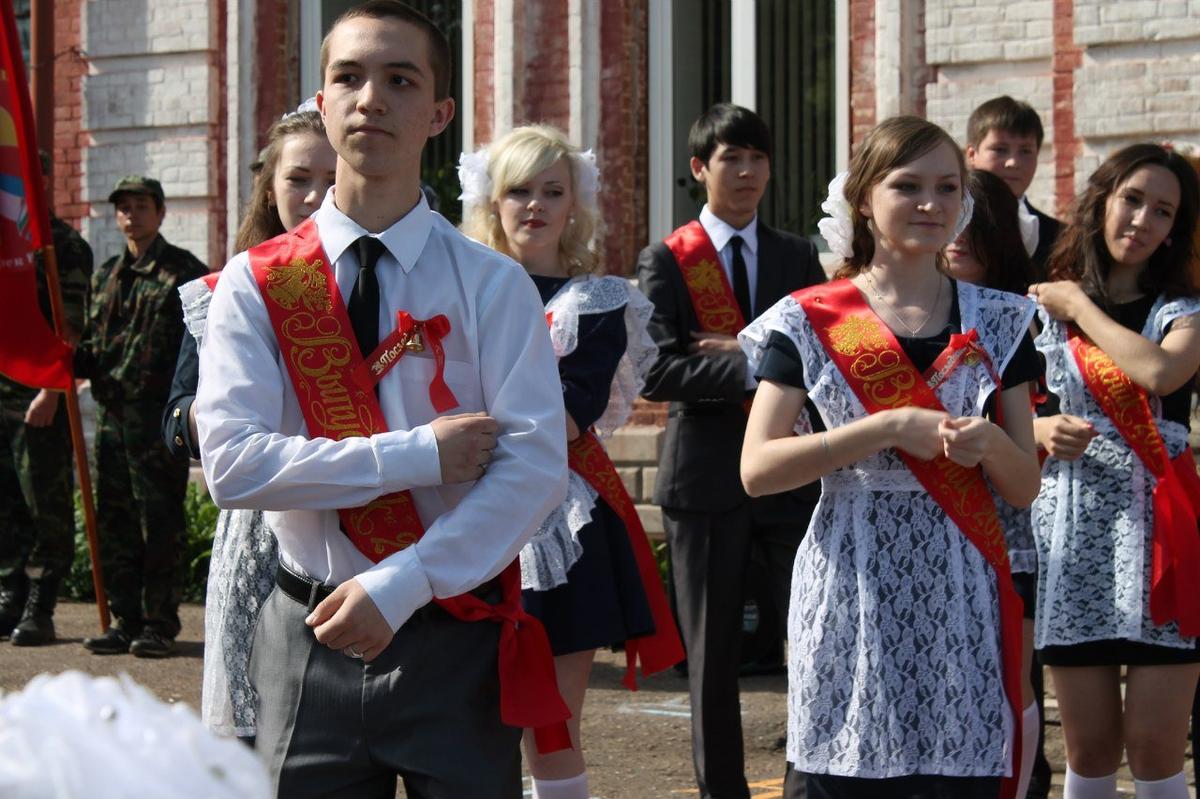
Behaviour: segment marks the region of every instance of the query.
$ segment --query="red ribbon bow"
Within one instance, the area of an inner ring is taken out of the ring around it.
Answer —
[[[364,391],[370,391],[392,367],[396,365],[408,350],[421,351],[426,345],[433,351],[436,370],[429,387],[429,396],[434,409],[440,414],[457,407],[459,403],[444,378],[445,356],[442,341],[450,332],[451,326],[447,316],[439,314],[426,320],[415,320],[407,311],[399,311],[397,315],[397,327],[355,371],[353,377],[356,384]]]

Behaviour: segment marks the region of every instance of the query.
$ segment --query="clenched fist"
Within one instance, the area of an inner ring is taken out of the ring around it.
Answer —
[[[466,482],[479,479],[486,469],[497,443],[498,423],[484,412],[439,417],[430,423],[437,442],[443,484]]]

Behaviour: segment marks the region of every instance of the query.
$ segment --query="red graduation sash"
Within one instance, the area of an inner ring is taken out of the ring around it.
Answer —
[[[647,677],[673,666],[684,658],[683,648],[648,539],[635,507],[606,451],[593,433],[585,431],[581,436],[568,444],[568,466],[586,480],[622,520],[632,547],[642,584],[655,626],[653,634],[625,641],[627,668],[622,682],[629,690],[637,690],[636,666],[640,657],[642,677]]]
[[[877,316],[851,281],[843,279],[797,291],[790,295],[803,307],[811,326],[825,350],[868,413],[906,407],[946,411],[925,378],[912,363],[889,328]],[[990,564],[996,576],[1001,616],[1002,680],[1015,727],[1012,745],[1012,775],[1002,782],[1002,797],[1015,797],[1022,742],[1021,665],[1023,605],[1013,586],[1004,535],[991,492],[979,467],[967,469],[940,455],[926,462],[901,451],[896,452],[932,498]],[[969,348],[970,332],[951,342],[947,350]],[[930,369],[934,373],[949,360],[945,352]]]
[[[670,233],[664,242],[674,257],[681,271],[702,331],[736,336],[746,324],[731,287],[720,262],[718,252],[699,221],[694,220]]]
[[[1170,459],[1163,439],[1149,407],[1146,391],[1134,383],[1108,355],[1085,338],[1077,329],[1068,330],[1068,345],[1085,384],[1103,411],[1144,466],[1157,480],[1153,493],[1152,567],[1150,599],[1151,618],[1158,626],[1176,620],[1181,635],[1192,637],[1200,635],[1200,542],[1197,529],[1200,512],[1200,482],[1191,450],[1187,448],[1176,458]]]
[[[370,360],[364,360],[353,334],[347,312],[312,218],[288,232],[249,250],[250,263],[311,436],[338,440],[388,431],[386,420],[372,387],[384,372],[362,379],[362,366],[380,364],[380,355],[392,354],[383,371],[395,364],[408,349],[403,345],[396,351],[397,336],[409,342],[414,327],[394,333],[380,345]],[[433,601],[461,621],[491,621],[501,624],[499,659],[501,719],[510,726],[534,728],[539,752],[546,753],[572,747],[565,722],[570,714],[558,691],[550,647],[541,623],[521,609],[519,568],[514,561],[499,574],[504,599],[494,606],[471,594]],[[361,507],[338,510],[343,530],[359,551],[375,563],[415,543],[426,532],[409,490],[384,495]],[[432,325],[423,322],[422,331],[439,339]],[[439,403],[436,385],[430,394],[435,406]]]

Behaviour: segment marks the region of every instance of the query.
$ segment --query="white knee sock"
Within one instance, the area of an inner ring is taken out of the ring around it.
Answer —
[[[1104,777],[1092,778],[1083,777],[1073,772],[1068,764],[1066,771],[1063,799],[1116,799],[1117,795],[1116,781],[1117,777],[1116,773]]]
[[[1019,781],[1016,795],[1017,799],[1024,799],[1030,782],[1035,759],[1040,723],[1040,718],[1036,702],[1029,705],[1023,712],[1022,721],[1022,747],[1018,775]]]
[[[575,777],[558,780],[543,780],[533,779],[533,799],[588,799],[588,782],[587,773],[585,772]]]
[[[1152,781],[1135,780],[1136,799],[1189,799],[1189,794],[1186,776],[1181,772],[1173,776],[1165,779]]]

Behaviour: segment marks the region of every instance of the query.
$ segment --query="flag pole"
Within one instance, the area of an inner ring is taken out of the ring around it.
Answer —
[[[82,424],[82,416],[73,380],[71,387],[64,391],[73,450],[78,476],[91,564],[93,586],[98,609],[101,632],[108,631],[110,624],[110,615],[102,573],[94,502],[85,440]],[[45,245],[41,251],[55,331],[58,336],[65,339],[66,326],[55,249],[52,243]]]

